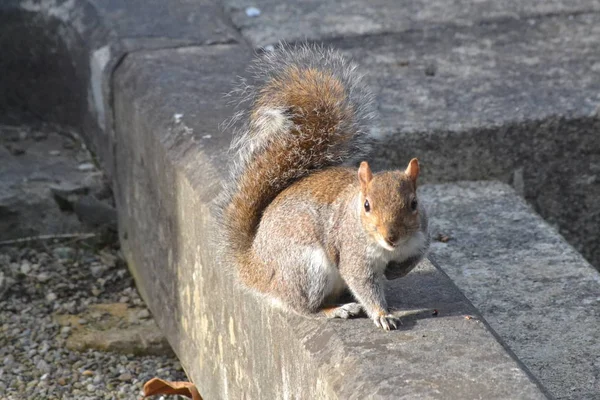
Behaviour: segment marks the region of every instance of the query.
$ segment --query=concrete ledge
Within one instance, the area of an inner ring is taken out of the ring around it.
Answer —
[[[463,183],[434,185],[423,187],[423,194],[431,200],[432,233],[442,233],[452,239],[446,243],[437,242],[433,245],[431,258],[442,268],[473,303],[504,341],[553,395],[561,399],[596,399],[600,391],[600,380],[598,376],[600,345],[600,274],[553,229],[543,220],[507,185],[494,182]]]
[[[477,317],[477,313],[447,277],[426,262],[407,278],[393,283],[389,290],[390,303],[405,317],[404,329],[392,333],[378,332],[369,320],[330,321],[283,314],[237,287],[227,266],[216,264],[209,243],[213,234],[211,204],[226,174],[226,158],[223,153],[230,138],[215,131],[214,127],[231,112],[221,94],[231,85],[231,77],[239,74],[251,55],[238,46],[214,46],[136,53],[127,57],[115,76],[115,104],[117,128],[117,185],[122,241],[138,284],[190,376],[207,398],[461,398],[544,398],[543,394],[519,363],[512,358]],[[439,311],[438,317],[431,316],[433,308]]]

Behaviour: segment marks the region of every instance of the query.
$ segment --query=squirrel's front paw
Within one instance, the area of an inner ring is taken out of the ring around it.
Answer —
[[[402,324],[400,320],[394,316],[390,314],[385,314],[383,315],[378,315],[373,318],[375,325],[384,330],[388,331],[397,329]]]
[[[420,260],[420,258],[414,257],[399,263],[394,261],[390,261],[387,265],[384,274],[387,280],[394,280],[405,276],[414,269]]]

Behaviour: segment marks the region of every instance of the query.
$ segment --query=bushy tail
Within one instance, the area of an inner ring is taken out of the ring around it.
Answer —
[[[258,58],[250,68],[253,75],[251,82],[245,79],[237,92],[248,109],[239,113],[236,117],[245,120],[244,126],[238,131],[231,148],[235,152],[230,184],[227,190],[221,217],[225,243],[236,264],[245,263],[263,212],[278,194],[296,181],[317,170],[351,161],[364,155],[369,146],[371,124],[374,117],[372,95],[364,86],[354,64],[348,63],[339,53],[319,47],[306,45],[294,47],[282,45],[274,51],[269,52]]]

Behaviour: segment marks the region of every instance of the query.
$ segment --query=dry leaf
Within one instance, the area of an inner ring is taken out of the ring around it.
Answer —
[[[435,240],[440,241],[438,242],[446,243],[452,239],[450,236],[440,233],[436,236],[435,235]]]
[[[160,395],[164,394],[169,395],[180,395],[188,397],[194,400],[203,400],[194,384],[190,382],[174,382],[166,381],[158,378],[154,378],[145,383],[143,388],[144,398],[154,395]]]

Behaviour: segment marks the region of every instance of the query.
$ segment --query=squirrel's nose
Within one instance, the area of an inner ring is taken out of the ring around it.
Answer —
[[[395,234],[388,234],[387,239],[388,242],[393,246],[395,246],[396,242],[398,238],[399,237]]]

